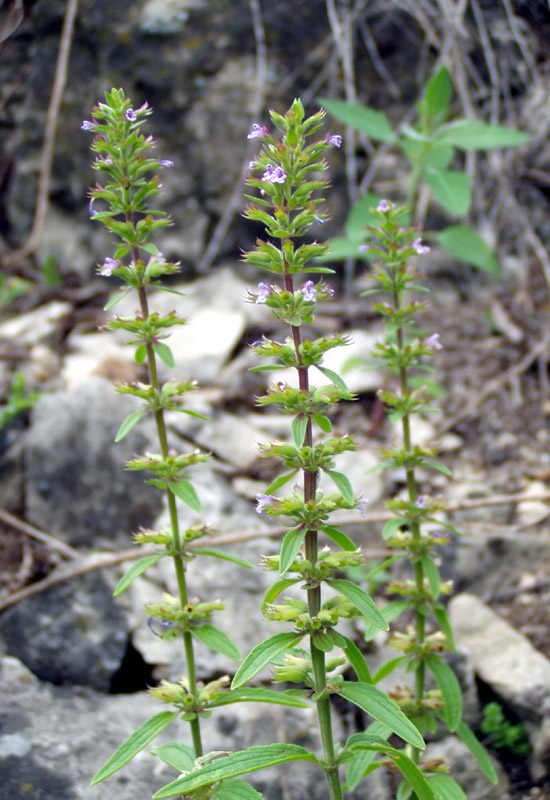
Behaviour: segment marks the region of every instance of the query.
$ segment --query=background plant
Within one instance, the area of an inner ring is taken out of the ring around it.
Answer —
[[[428,252],[429,248],[423,245],[416,228],[404,228],[400,224],[408,209],[382,201],[371,213],[379,224],[370,230],[372,238],[367,246],[374,261],[370,276],[376,286],[364,294],[382,294],[384,298],[372,307],[381,315],[386,327],[386,339],[375,347],[374,356],[383,361],[394,377],[395,385],[378,393],[389,412],[389,420],[400,429],[396,443],[382,449],[383,460],[373,469],[404,470],[406,483],[405,496],[391,500],[387,505],[396,515],[384,525],[383,534],[387,544],[409,559],[414,573],[411,579],[393,581],[387,588],[388,594],[398,596],[382,610],[388,622],[406,613],[412,613],[414,625],[391,635],[390,644],[404,654],[387,663],[375,677],[374,682],[401,666],[414,675],[414,688],[398,688],[394,693],[397,702],[422,735],[434,733],[440,720],[459,736],[477,759],[491,781],[497,783],[495,771],[481,744],[462,721],[462,695],[456,676],[440,654],[445,650],[455,650],[453,634],[441,597],[451,592],[451,584],[441,580],[438,567],[438,548],[448,542],[448,532],[458,534],[455,527],[435,516],[445,510],[442,501],[421,492],[417,470],[435,470],[450,476],[450,470],[436,459],[437,449],[414,444],[410,419],[416,414],[433,411],[426,387],[412,388],[411,379],[414,374],[434,372],[425,360],[442,347],[437,332],[421,340],[413,335],[415,315],[425,306],[416,299],[416,293],[428,291],[422,282],[422,273],[410,265],[410,259]],[[428,781],[437,796],[465,796],[452,778],[426,763],[424,769],[429,775]],[[416,794],[411,782],[403,781],[398,790],[398,800],[404,800]],[[420,763],[420,750],[410,744],[406,747],[415,763]],[[427,673],[431,673],[437,687],[435,691],[427,687]],[[361,774],[358,768],[348,783],[355,785]],[[369,757],[365,757],[362,767],[370,767]],[[435,526],[446,529],[443,535]]]
[[[157,531],[141,529],[135,536],[136,541],[148,546],[147,554],[130,567],[115,589],[116,596],[161,558],[169,557],[173,561],[178,595],[165,593],[160,602],[147,606],[152,629],[164,639],[182,639],[188,673],[177,681],[164,680],[149,691],[163,702],[172,705],[175,710],[159,712],[141,726],[98,771],[91,782],[98,783],[126,764],[179,716],[189,723],[193,747],[175,742],[155,748],[152,753],[178,772],[189,770],[204,755],[200,719],[210,715],[212,708],[242,701],[277,702],[288,705],[304,705],[300,699],[267,690],[229,691],[227,675],[203,685],[196,676],[193,641],[198,641],[234,660],[240,659],[240,653],[228,635],[210,623],[211,615],[224,607],[223,602],[189,598],[186,575],[190,564],[197,555],[225,559],[245,567],[253,567],[246,560],[209,547],[189,549],[191,544],[213,533],[206,525],[198,523],[182,531],[178,518],[177,499],[181,500],[195,512],[201,512],[201,503],[188,473],[195,464],[206,461],[209,455],[198,452],[179,453],[169,447],[165,416],[167,410],[202,416],[181,406],[183,396],[196,387],[194,382],[173,379],[162,383],[159,378],[158,359],[170,370],[176,368],[172,351],[165,342],[171,328],[186,323],[175,311],[163,316],[149,308],[149,295],[152,288],[178,294],[175,290],[161,284],[161,278],[177,271],[180,264],[167,262],[150,239],[153,232],[172,223],[165,213],[149,207],[149,199],[159,193],[160,183],[156,171],[172,167],[172,162],[155,157],[152,153],[155,144],[151,136],[144,137],[139,129],[151,112],[147,104],[136,110],[122,90],[113,89],[106,94],[106,101],[93,108],[92,121],[85,121],[81,127],[95,135],[92,147],[97,156],[93,166],[106,180],[90,190],[90,209],[93,220],[101,222],[120,240],[113,257],[108,256],[99,268],[99,275],[118,277],[125,287],[106,304],[107,311],[133,290],[137,295],[140,309],[132,316],[117,317],[106,324],[110,330],[126,330],[135,349],[135,362],[147,366],[148,382],[116,387],[119,393],[133,396],[141,401],[141,408],[128,415],[121,425],[116,437],[118,442],[147,415],[154,418],[161,453],[137,456],[126,463],[127,469],[145,471],[154,475],[146,481],[165,493],[170,524]],[[215,795],[221,800],[225,797],[221,790]],[[104,209],[94,208],[94,203],[101,203]]]
[[[528,755],[530,747],[524,725],[520,723],[515,724],[508,719],[504,712],[503,707],[498,703],[493,701],[484,706],[482,712],[481,731],[487,735],[490,745],[498,750],[504,749],[508,750],[515,756],[520,757]]]
[[[413,222],[422,224],[426,213],[427,198],[432,195],[450,216],[463,217],[469,214],[472,200],[471,177],[465,169],[456,169],[457,150],[467,153],[521,145],[529,140],[528,134],[511,128],[487,123],[480,119],[451,118],[453,89],[451,75],[444,65],[435,74],[427,84],[416,108],[416,118],[413,124],[404,121],[394,130],[386,113],[358,104],[322,98],[321,103],[335,118],[373,140],[398,149],[407,159],[409,167],[406,208]],[[465,223],[446,227],[434,236],[444,249],[459,260],[497,275],[499,268],[495,252],[473,228]],[[365,218],[372,225],[374,220],[368,219],[369,208],[380,201],[378,196],[368,192],[369,185],[362,187],[365,194],[351,209],[346,222],[346,237],[335,241],[332,257],[353,257],[365,237]],[[427,193],[420,202],[420,189]]]

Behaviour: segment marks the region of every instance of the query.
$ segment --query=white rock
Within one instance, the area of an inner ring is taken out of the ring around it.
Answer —
[[[461,594],[452,599],[449,605],[449,614],[457,646],[467,652],[479,677],[493,688],[495,692],[529,718],[537,720],[550,713],[550,661],[529,642],[527,638],[513,628],[504,620],[496,614],[477,597],[470,594]]]
[[[52,301],[27,313],[18,315],[0,323],[0,339],[16,340],[19,345],[32,346],[54,334],[58,329],[60,320],[72,311],[72,305],[66,302]]]

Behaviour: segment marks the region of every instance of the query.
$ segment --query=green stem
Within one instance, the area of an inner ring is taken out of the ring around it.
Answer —
[[[410,504],[415,504],[418,496],[414,466],[406,466],[406,478]],[[425,671],[425,662],[419,662],[415,677],[415,697],[417,701],[422,699],[424,695]],[[412,445],[409,413],[405,415],[402,419],[403,447],[405,452],[409,454],[412,452]],[[421,645],[424,641],[425,629],[425,617],[417,608],[415,612],[416,636],[416,642]],[[414,566],[415,582],[418,596],[422,595],[424,584],[424,573],[421,561],[415,561]],[[408,391],[408,378],[406,368],[400,364],[399,370],[401,395],[405,395]],[[414,546],[420,541],[420,523],[414,520],[411,524],[411,530]],[[404,331],[400,326],[397,331],[397,343],[400,356],[404,348]],[[397,312],[400,308],[401,299],[394,280],[393,295],[394,307]],[[412,748],[412,759],[418,764],[420,757],[420,752],[419,748]],[[394,279],[396,273],[391,271]]]
[[[325,657],[325,653],[315,647],[312,639],[310,638],[311,655],[316,694],[320,696],[316,703],[319,726],[325,763],[329,766],[326,772],[330,800],[342,800],[343,796],[336,761],[332,729],[330,699],[326,691],[327,687]],[[316,530],[307,530],[305,541],[305,553],[312,566],[316,564],[318,556],[318,534]],[[318,585],[307,590],[309,619],[317,616],[321,607],[321,587]],[[303,470],[305,503],[316,498],[317,472]],[[298,366],[299,386],[302,391],[309,393],[309,382],[308,367]],[[301,333],[299,326],[291,326],[292,336],[297,358],[300,364]],[[308,418],[304,442],[304,446],[313,447],[312,418]],[[293,292],[293,279],[285,266],[285,290]]]
[[[185,567],[182,557],[178,554],[181,546],[181,541],[175,496],[166,488],[166,494],[168,505],[175,554],[172,556],[176,573],[180,603],[182,608],[186,607],[188,600]],[[189,693],[197,700],[197,688],[194,653],[192,637],[190,631],[184,631],[183,636],[183,641],[188,673]],[[169,454],[167,435],[163,409],[156,410],[154,415],[162,456],[165,460]],[[155,353],[150,342],[146,342],[146,348],[148,369],[150,383],[158,393],[159,385]],[[196,758],[203,754],[199,718],[195,717],[190,723],[194,749]],[[145,321],[149,316],[148,301],[145,286],[140,286],[138,291],[141,315]],[[134,246],[134,261],[136,262],[139,256],[138,248]]]

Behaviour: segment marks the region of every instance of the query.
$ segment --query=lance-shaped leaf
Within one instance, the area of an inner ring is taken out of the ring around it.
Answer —
[[[115,442],[121,441],[129,432],[147,413],[148,409],[142,409],[129,414],[122,423],[115,437]]]
[[[423,179],[443,207],[452,214],[461,216],[469,211],[471,200],[471,190],[469,178],[467,174],[461,171],[453,170],[440,170],[431,168],[425,170],[422,174]]]
[[[434,793],[437,800],[467,800],[467,796],[457,782],[447,775],[430,775],[427,779],[430,786]]]
[[[266,489],[265,494],[271,494],[276,491],[292,479],[296,474],[297,470],[282,475],[275,479]],[[281,367],[275,367],[278,369]]]
[[[132,290],[129,288],[113,296],[107,303],[104,307],[103,311],[108,311],[121,301],[121,300],[125,298],[127,294]]]
[[[154,351],[163,362],[169,369],[175,369],[175,362],[173,354],[169,346],[161,342],[153,342],[152,346]]]
[[[306,529],[301,526],[286,533],[282,543],[280,554],[280,574],[284,575],[292,565],[301,546],[306,534]]]
[[[193,750],[190,746],[176,742],[172,742],[150,750],[151,754],[160,759],[179,772],[188,772],[194,769],[195,762],[195,755]]]
[[[410,601],[392,601],[380,609],[380,612],[388,624],[394,619],[401,615],[410,605]],[[368,626],[365,631],[364,637],[367,642],[374,638],[379,629],[377,626],[371,623]]]
[[[189,481],[185,480],[180,480],[178,481],[169,481],[167,485],[170,491],[195,511],[199,513],[202,511],[202,505],[195,489]]]
[[[229,561],[236,564],[250,569],[254,569],[254,565],[245,559],[227,552],[211,548],[194,548],[193,552],[199,555],[209,556]]]
[[[444,249],[459,260],[489,272],[493,277],[498,277],[500,271],[496,255],[487,243],[468,225],[454,225],[448,227],[438,234],[438,241]]]
[[[324,469],[324,472],[329,476],[340,492],[343,498],[349,503],[353,503],[355,499],[353,489],[347,477],[343,474],[333,470]]]
[[[239,689],[232,689],[231,691],[222,693],[212,705],[217,707],[242,702],[265,702],[294,707],[309,708],[310,704],[304,699],[298,695],[290,692],[285,692],[253,687],[243,687]]]
[[[319,102],[330,114],[340,121],[375,140],[379,141],[388,142],[394,138],[394,133],[390,121],[385,113],[362,105],[324,98],[320,98]]]
[[[367,617],[372,623],[376,625],[382,630],[388,630],[389,626],[384,617],[370,596],[365,591],[355,584],[349,581],[340,579],[332,579],[326,582],[353,603],[360,613]]]
[[[334,371],[326,367],[316,364],[317,369],[323,373],[330,381],[340,389],[345,392],[349,393],[349,389],[343,379]]]
[[[413,790],[418,800],[436,800],[435,795],[426,778],[415,762],[402,751],[392,749],[389,753],[396,766]]]
[[[241,655],[239,650],[229,636],[211,624],[206,623],[191,628],[190,631],[193,637],[210,648],[233,660],[237,661],[241,659]]]
[[[232,688],[239,688],[249,681],[278,655],[287,649],[292,647],[300,641],[303,635],[290,632],[284,632],[276,634],[263,642],[259,643],[247,656],[239,668],[232,682]]]
[[[478,763],[489,780],[495,785],[498,783],[498,776],[490,756],[476,736],[464,722],[460,722],[456,728],[456,734],[475,757]]]
[[[346,656],[350,664],[354,670],[359,681],[371,684],[373,681],[369,669],[365,660],[364,656],[354,642],[343,635],[342,638],[345,642],[340,645]]]
[[[431,558],[424,556],[421,559],[421,563],[428,580],[430,587],[430,591],[433,599],[437,601],[440,591],[440,577],[438,568]]]
[[[343,682],[339,691],[343,697],[364,710],[374,718],[388,727],[405,741],[420,749],[425,749],[424,741],[418,730],[403,713],[395,702],[379,689],[370,684],[355,682]]]
[[[346,774],[346,782],[348,789],[353,790],[364,776],[366,772],[378,754],[376,750],[359,750],[348,763]],[[369,725],[363,735],[367,739],[371,736],[387,740],[391,734],[391,730],[381,723],[375,721]]]
[[[318,528],[321,531],[339,547],[343,550],[351,552],[357,550],[356,544],[344,533],[335,527],[330,525],[323,525]]]
[[[433,675],[437,685],[441,692],[445,706],[444,710],[446,723],[450,731],[455,731],[461,720],[462,714],[462,695],[459,683],[452,669],[438,656],[434,654],[430,654],[426,660],[426,664]]]
[[[179,712],[174,712],[164,711],[153,716],[128,738],[115,752],[110,758],[96,773],[92,779],[91,785],[98,783],[111,775],[131,760],[142,750],[174,720],[178,716]]]
[[[247,782],[241,779],[226,780],[216,788],[213,796],[219,800],[262,800],[263,795]]]
[[[291,425],[292,436],[297,447],[301,447],[303,445],[306,433],[308,422],[308,418],[305,414],[301,414],[293,418]]]
[[[282,763],[299,760],[317,762],[316,757],[299,745],[274,743],[270,745],[252,747],[244,751],[236,752],[224,757],[218,758],[185,776],[178,779],[163,787],[153,795],[154,800],[180,794],[187,794],[204,786],[210,785],[219,781],[255,771]]]
[[[529,134],[512,128],[496,125],[490,125],[481,120],[458,120],[440,128],[436,135],[438,142],[443,142],[465,150],[482,150],[516,146],[526,143],[530,138]]]
[[[301,581],[301,578],[282,578],[275,581],[266,591],[262,603],[262,611],[278,597],[280,593],[290,586],[295,584]]]
[[[445,609],[441,603],[434,603],[432,607],[436,618],[441,629],[445,636],[448,645],[451,651],[456,652],[456,647],[452,628]]]
[[[156,553],[144,557],[140,559],[127,570],[118,583],[113,594],[115,596],[119,595],[127,588],[144,572],[151,566],[158,562],[162,558],[164,554],[160,553]]]

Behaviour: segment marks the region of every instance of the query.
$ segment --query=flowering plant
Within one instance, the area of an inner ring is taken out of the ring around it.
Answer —
[[[204,754],[200,720],[211,713],[211,709],[239,701],[276,702],[284,705],[303,706],[303,701],[287,694],[263,689],[234,691],[228,689],[228,675],[203,685],[196,674],[194,642],[199,642],[233,660],[240,660],[239,650],[229,636],[210,622],[213,613],[224,608],[223,601],[211,602],[189,597],[186,575],[190,564],[197,555],[226,559],[248,569],[254,566],[246,560],[209,547],[195,547],[199,540],[213,535],[208,526],[198,523],[182,531],[179,521],[177,499],[199,514],[203,508],[189,476],[190,469],[196,464],[208,460],[208,454],[198,452],[178,453],[169,447],[165,411],[176,411],[200,417],[197,413],[181,406],[181,399],[196,387],[194,382],[171,379],[161,384],[157,358],[171,371],[175,368],[174,356],[166,341],[170,328],[186,323],[174,310],[164,316],[148,308],[151,288],[169,292],[176,291],[161,284],[161,278],[179,270],[179,263],[168,262],[150,240],[151,234],[158,229],[173,224],[167,215],[148,206],[148,199],[158,194],[161,187],[157,170],[172,167],[172,162],[152,155],[155,144],[151,136],[144,137],[140,129],[152,111],[146,104],[135,110],[122,90],[112,89],[93,110],[93,121],[85,121],[81,128],[95,134],[92,149],[97,155],[93,166],[106,180],[90,190],[90,210],[93,220],[102,222],[119,240],[113,255],[107,257],[97,271],[102,276],[119,278],[126,286],[107,303],[105,310],[111,309],[133,290],[137,295],[139,310],[132,316],[115,317],[106,324],[108,329],[126,331],[135,350],[135,362],[147,366],[148,382],[116,387],[118,392],[135,396],[142,406],[123,421],[115,439],[120,442],[146,415],[154,417],[160,452],[133,457],[126,465],[127,469],[145,471],[152,475],[147,481],[165,493],[170,523],[158,531],[141,529],[135,536],[136,541],[148,547],[147,554],[129,568],[115,589],[116,596],[162,558],[170,557],[174,565],[177,595],[165,593],[159,602],[146,607],[152,632],[166,639],[180,638],[183,643],[188,674],[175,681],[166,680],[150,690],[152,695],[173,706],[173,710],[159,712],[141,726],[94,775],[92,783],[98,783],[125,765],[179,716],[189,723],[193,746],[173,743],[154,748],[153,754],[179,772],[190,770]],[[100,211],[95,204],[104,205]]]

